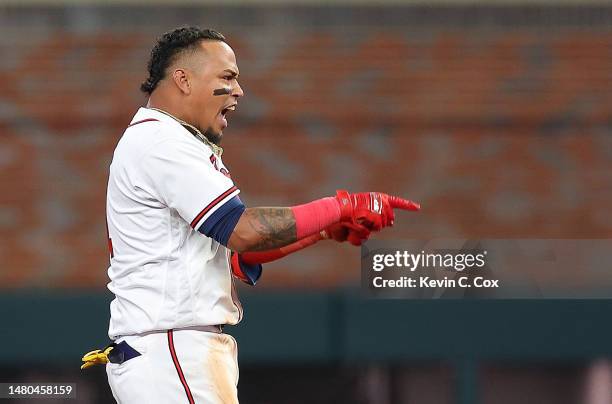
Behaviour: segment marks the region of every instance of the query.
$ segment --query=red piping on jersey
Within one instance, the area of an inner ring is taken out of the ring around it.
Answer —
[[[232,193],[237,190],[237,186],[233,186],[227,190],[222,194],[214,200],[200,212],[190,224],[192,228],[194,228],[204,215],[217,205],[217,204],[225,198]]]
[[[168,338],[168,342],[169,348],[174,365],[182,385],[183,385],[187,397],[190,404],[195,404],[193,396],[187,383],[181,367],[174,347],[173,336],[173,330],[168,330],[167,334]]]
[[[152,118],[148,118],[146,119],[142,119],[144,120],[137,121],[128,125],[128,128],[136,125],[141,123],[153,121],[159,121],[156,119]]]

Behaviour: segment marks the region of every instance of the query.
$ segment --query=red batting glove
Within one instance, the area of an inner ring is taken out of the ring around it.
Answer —
[[[394,221],[394,209],[410,210],[415,211],[420,209],[420,205],[414,202],[407,200],[398,197],[376,192],[350,194],[348,191],[338,189],[336,197],[339,203],[341,210],[341,221],[344,221],[365,226],[370,230],[377,231],[381,230],[383,227],[392,226]]]

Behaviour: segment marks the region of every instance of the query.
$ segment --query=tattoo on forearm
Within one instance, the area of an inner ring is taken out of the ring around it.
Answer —
[[[262,251],[285,246],[296,241],[296,229],[294,216],[290,208],[258,208],[247,208],[243,215],[247,217],[248,223],[255,232],[260,236],[257,244],[250,249],[252,251]]]

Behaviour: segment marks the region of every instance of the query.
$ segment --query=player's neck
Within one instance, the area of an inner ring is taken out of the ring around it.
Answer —
[[[146,106],[147,108],[160,110],[164,112],[181,121],[189,123],[190,125],[194,125],[190,121],[189,114],[182,108],[174,106],[176,103],[166,101],[166,98],[160,99],[162,97],[156,97],[154,93],[149,99]]]
[[[156,103],[152,96],[150,97],[147,103],[146,108],[147,108],[161,112],[175,119],[200,140],[209,146],[217,156],[221,156],[223,149],[218,145],[217,145],[207,138],[205,134],[198,128],[193,125],[189,121],[174,113],[173,112],[173,108],[170,106],[163,107],[168,103]]]

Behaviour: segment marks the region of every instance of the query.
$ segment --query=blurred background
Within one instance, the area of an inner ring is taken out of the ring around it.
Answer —
[[[288,1],[0,0],[0,281],[0,381],[78,382],[76,403],[113,403],[102,367],[79,372],[81,354],[107,343],[108,308],[105,198],[107,175],[114,147],[137,108],[147,102],[137,88],[146,76],[146,61],[157,36],[179,25],[193,24],[222,31],[236,52],[245,95],[224,136],[224,159],[248,206],[287,206],[333,194],[337,188],[385,191],[420,201],[424,208],[419,214],[399,213],[396,225],[376,238],[535,238],[604,239],[612,236],[612,3],[607,1],[499,1],[303,0]],[[257,288],[240,287],[246,318],[230,331],[239,342],[240,401],[247,404],[306,403],[421,404],[612,403],[612,300],[372,300],[360,295],[359,249],[327,241],[267,267]],[[603,272],[612,270],[612,262],[601,261]]]

